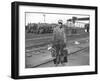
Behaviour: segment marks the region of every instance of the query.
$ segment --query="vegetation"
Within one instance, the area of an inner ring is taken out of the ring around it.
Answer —
[[[43,34],[52,33],[53,32],[53,28],[57,26],[57,24],[53,23],[52,24],[44,23],[29,23],[29,24],[25,26],[26,32],[27,33],[39,34]],[[70,32],[70,33],[74,34],[80,31],[83,31],[83,33],[86,28],[89,33],[89,24],[86,24],[84,28],[74,27],[69,27],[66,25],[62,25],[66,28],[66,32]]]

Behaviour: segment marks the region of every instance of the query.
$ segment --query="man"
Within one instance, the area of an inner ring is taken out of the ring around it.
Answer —
[[[53,47],[56,51],[56,58],[54,60],[54,64],[56,64],[56,67],[59,63],[64,64],[64,56],[63,51],[65,47],[66,49],[66,43],[67,45],[66,39],[67,41],[66,36],[66,32],[64,31],[66,31],[63,25],[63,21],[62,20],[58,20],[58,26],[55,27],[53,31]]]

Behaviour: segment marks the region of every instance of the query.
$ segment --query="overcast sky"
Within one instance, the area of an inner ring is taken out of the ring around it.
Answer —
[[[69,15],[65,14],[49,14],[45,13],[45,22],[48,23],[57,23],[59,19],[63,20],[63,23],[66,23],[66,19],[67,20],[73,17],[74,16],[79,18],[90,17],[88,16],[84,15],[86,16],[82,15],[75,15],[69,14],[71,15],[67,14]],[[44,13],[26,13],[26,25],[29,23],[44,23],[44,15],[43,17]],[[90,21],[84,21],[82,22],[86,22],[86,23]]]

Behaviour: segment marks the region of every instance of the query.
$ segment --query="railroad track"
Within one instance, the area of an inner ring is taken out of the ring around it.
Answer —
[[[76,53],[83,51],[89,48],[89,46],[88,46],[86,47],[85,47],[81,49],[76,51],[69,54],[67,55],[69,56]],[[32,67],[31,68],[39,67],[40,66],[48,63],[54,60],[52,59],[49,60],[49,61],[42,63]]]
[[[34,48],[35,49],[42,47],[44,47],[48,45],[48,44],[52,44],[49,42],[43,42],[45,43],[42,42],[37,44],[35,44],[24,48],[27,50],[28,48],[29,50]],[[68,41],[67,43],[71,43],[75,41],[80,41],[78,42],[85,40],[89,40],[89,38],[87,36],[86,38],[82,38],[73,40]]]
[[[37,36],[37,39],[36,37],[28,39],[25,39],[25,41],[31,41],[44,39],[48,39],[52,38],[52,34],[51,36],[46,35],[48,36],[43,35],[45,36],[41,35],[43,36]],[[70,36],[75,36],[84,35],[88,35],[88,33],[84,33],[86,34],[75,34],[69,35],[71,34],[66,35],[69,37]]]
[[[45,44],[43,43],[29,47],[32,48],[33,47],[35,49],[30,49],[28,51],[26,46],[26,51],[25,52],[27,53],[40,50],[46,50],[47,49],[47,45],[50,43]],[[85,38],[85,39],[74,40],[68,41],[68,44],[70,44],[74,42],[75,41],[81,42],[82,41],[89,40],[89,38]],[[43,44],[43,46],[40,45]]]

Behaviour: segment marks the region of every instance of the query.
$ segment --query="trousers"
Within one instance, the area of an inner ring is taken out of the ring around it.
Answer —
[[[59,43],[53,44],[53,47],[56,51],[56,56],[54,60],[54,64],[58,64],[61,63],[61,65],[64,61],[64,56],[63,49],[65,48],[66,44],[62,43],[61,43],[57,42]]]

